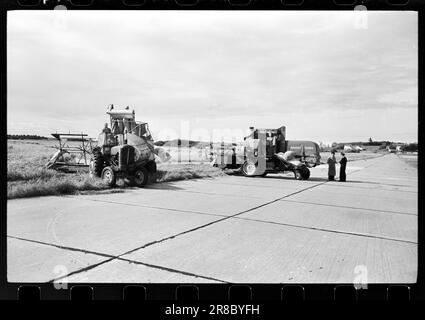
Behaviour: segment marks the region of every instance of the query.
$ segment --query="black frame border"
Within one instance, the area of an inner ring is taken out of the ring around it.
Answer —
[[[45,5],[42,0],[38,0],[39,5],[20,5],[19,1],[23,3],[28,0],[3,0],[0,9],[0,91],[1,95],[0,118],[2,131],[1,148],[7,150],[6,130],[7,126],[7,82],[6,41],[7,11],[16,10],[52,10],[57,4],[66,5],[68,10],[212,10],[352,10],[357,5],[365,5],[368,10],[401,11],[409,10],[418,12],[418,71],[418,95],[418,144],[422,144],[423,130],[421,124],[423,123],[425,62],[425,2],[420,0],[300,0],[258,0],[246,0],[248,5],[241,4],[241,0],[232,0],[240,4],[232,4],[230,0],[196,0],[196,5],[187,5],[191,0],[145,0],[143,5],[126,5],[124,0],[48,0]],[[2,161],[3,188],[1,194],[2,214],[0,214],[0,300],[16,300],[25,296],[18,291],[24,292],[28,288],[38,288],[40,300],[70,300],[71,287],[85,285],[88,290],[92,288],[94,300],[122,300],[125,287],[137,285],[133,283],[107,284],[96,283],[92,284],[68,284],[68,290],[57,290],[49,283],[7,283],[7,244],[6,239],[7,213],[7,161]],[[424,275],[424,230],[425,224],[424,217],[419,213],[418,218],[418,274],[417,283],[407,284],[368,284],[368,289],[357,291],[358,302],[377,302],[409,300],[415,302],[425,300]],[[208,301],[216,303],[220,302],[229,304],[242,299],[246,301],[250,298],[239,293],[229,299],[229,290],[232,284],[192,284],[197,287],[199,301],[190,294],[177,299],[176,290],[183,284],[139,284],[146,289],[146,302],[150,302],[155,311],[159,301],[173,301],[177,303],[188,300],[202,305]],[[250,288],[252,300],[266,306],[284,301],[282,293],[285,284],[244,284]],[[335,288],[340,286],[353,287],[353,284],[298,284],[303,287],[305,302],[335,302]],[[418,213],[423,207],[423,201],[420,196],[422,189],[422,182],[419,178],[418,192]],[[421,153],[419,153],[418,175],[423,178],[423,167],[420,163]],[[37,299],[37,293],[28,296]],[[363,299],[358,295],[363,294]]]

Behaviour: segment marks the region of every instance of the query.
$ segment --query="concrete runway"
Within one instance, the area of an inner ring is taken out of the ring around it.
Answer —
[[[379,158],[348,162],[347,182],[327,182],[327,166],[320,166],[311,170],[311,178],[307,181],[295,181],[292,176],[271,175],[266,177],[250,178],[239,176],[156,184],[144,189],[130,189],[120,193],[21,199],[8,201],[8,253],[8,282],[39,282],[60,281],[77,282],[198,283],[202,282],[253,283],[351,283],[360,281],[370,283],[412,283],[416,281],[417,269],[417,205],[418,192],[417,169],[409,166],[394,153]]]

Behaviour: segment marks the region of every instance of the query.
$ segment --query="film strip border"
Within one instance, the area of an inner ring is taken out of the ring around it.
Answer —
[[[279,284],[222,285],[208,284],[69,284],[62,288],[58,289],[51,284],[3,284],[0,293],[0,299],[29,301],[46,300],[74,300],[79,301],[102,300],[111,300],[134,301],[138,302],[173,301],[177,303],[212,301],[245,302],[253,301],[271,302],[279,304],[319,301],[354,302],[371,301],[412,301],[424,299],[424,290],[420,280],[417,284],[368,284],[367,288],[354,286],[353,284],[295,284],[291,285]],[[2,4],[6,10],[53,9],[87,10],[94,9],[122,9],[126,10],[153,9],[274,9],[293,10],[351,10],[355,9],[364,10],[423,10],[425,4],[423,0],[4,0]],[[419,277],[422,270],[419,266]]]
[[[424,6],[423,0],[318,0],[4,0],[5,7],[10,10],[21,9],[94,9],[200,9],[282,9],[289,10],[293,9],[297,10],[302,9],[318,10],[323,9],[345,9],[350,10],[354,8],[361,10],[417,10]]]
[[[132,284],[67,284],[61,288],[56,288],[52,285],[13,285],[9,284],[11,294],[5,299],[29,301],[50,300],[71,300],[82,301],[101,300],[146,301],[172,301],[181,302],[226,301],[230,302],[245,301],[255,301],[289,303],[316,302],[324,301],[347,302],[364,302],[371,301],[382,302],[387,301],[404,302],[421,300],[424,291],[414,285],[391,284],[393,285],[374,284],[357,286],[346,284],[331,285],[327,284],[317,284],[301,285],[295,284],[287,285],[267,284],[247,285],[243,284],[229,285],[202,284],[198,285],[190,284],[148,284],[144,285]],[[16,297],[12,295],[16,289]]]

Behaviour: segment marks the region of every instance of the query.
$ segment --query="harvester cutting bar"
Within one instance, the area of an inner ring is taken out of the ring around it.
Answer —
[[[89,157],[86,156],[91,154],[93,150],[92,139],[86,137],[89,135],[82,133],[52,133],[52,136],[56,138],[59,142],[59,146],[55,146],[58,150],[52,157],[46,165],[47,168],[55,169],[65,167],[89,167]],[[76,142],[81,144],[79,145],[71,145],[66,142]],[[67,161],[65,156],[67,153],[69,157],[71,161]]]

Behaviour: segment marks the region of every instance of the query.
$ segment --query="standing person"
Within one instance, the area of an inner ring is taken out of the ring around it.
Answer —
[[[108,127],[108,123],[106,123],[105,122],[104,127],[102,131],[104,133],[111,133],[111,129]]]
[[[339,161],[340,165],[340,172],[339,177],[340,175],[339,181],[344,182],[346,181],[346,171],[345,173],[346,167],[347,159],[344,152],[341,152],[341,156],[342,156],[341,160]]]
[[[330,156],[327,160],[328,168],[328,179],[329,181],[333,181],[335,180],[334,178],[336,174],[336,164],[335,151],[331,151],[331,155]]]

